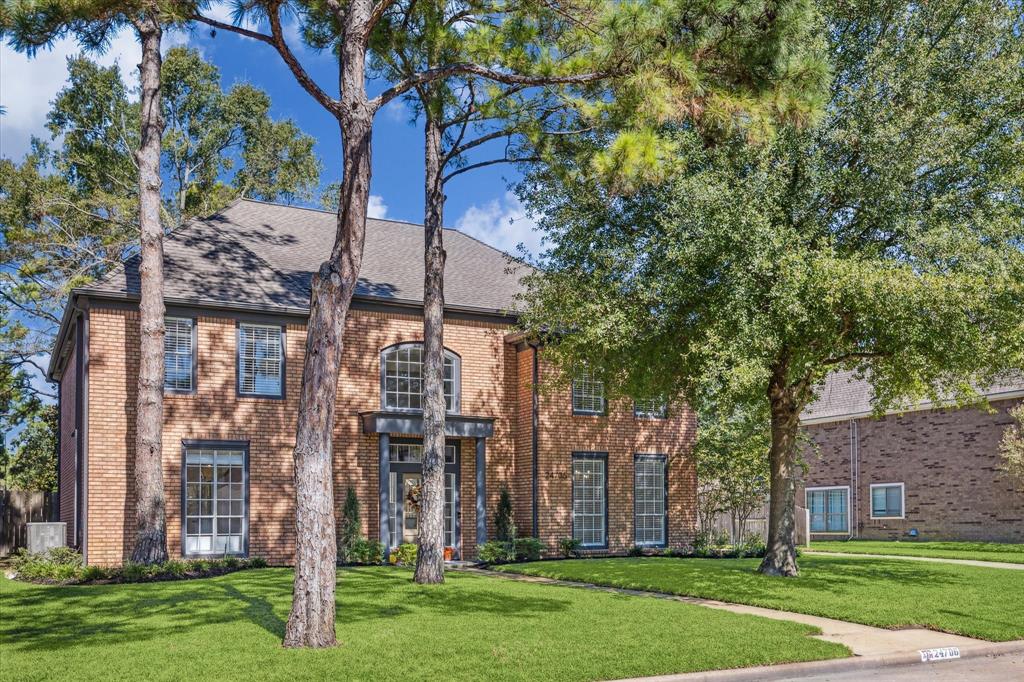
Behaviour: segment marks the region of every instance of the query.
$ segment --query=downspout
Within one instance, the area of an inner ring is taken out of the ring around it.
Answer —
[[[532,465],[531,494],[532,537],[539,538],[538,493],[539,457],[539,366],[538,345],[530,344],[532,351],[532,404],[531,413],[532,420],[531,431],[532,441],[531,445]]]
[[[850,469],[851,497],[850,504],[851,519],[849,525],[849,529],[851,537],[857,537],[859,534],[859,493],[858,485],[859,477],[859,437],[857,420],[855,418],[850,420]]]
[[[62,474],[61,442],[63,433],[62,414],[62,381],[57,381],[57,425],[56,450],[57,472],[57,488],[55,504],[51,503],[47,512],[48,516],[47,521],[60,521],[60,506],[62,487]],[[66,541],[66,530],[65,532],[65,543]]]

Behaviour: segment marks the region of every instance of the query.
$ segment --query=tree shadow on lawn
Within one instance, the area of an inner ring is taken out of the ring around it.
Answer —
[[[7,647],[21,651],[51,651],[73,646],[98,647],[172,637],[202,627],[250,623],[261,628],[278,640],[283,637],[291,596],[291,571],[283,569],[260,569],[202,580],[133,584],[78,586],[20,586],[11,590],[9,584],[0,595],[0,641]],[[516,618],[532,618],[567,609],[571,603],[543,590],[529,596],[515,594],[520,591],[496,580],[495,589],[489,589],[470,576],[451,576],[444,586],[418,586],[411,582],[411,572],[382,569],[339,571],[337,622],[346,624],[402,617],[457,617],[466,613],[487,613]]]

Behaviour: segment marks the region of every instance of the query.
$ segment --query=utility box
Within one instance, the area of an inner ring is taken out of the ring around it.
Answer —
[[[26,524],[27,528],[27,548],[30,553],[37,554],[44,553],[51,549],[65,546],[66,530],[66,522],[31,522]]]

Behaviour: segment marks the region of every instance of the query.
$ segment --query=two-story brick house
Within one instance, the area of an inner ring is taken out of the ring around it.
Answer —
[[[1024,377],[1012,377],[982,390],[992,409],[943,407],[924,401],[874,419],[871,386],[848,371],[831,374],[816,400],[802,415],[801,422],[816,447],[806,458],[808,467],[798,499],[809,508],[812,539],[907,539],[1024,542],[1024,495],[1002,471],[998,445],[1007,426],[1013,423],[1008,411],[1024,401]]]
[[[461,232],[447,231],[445,331],[449,441],[446,496],[446,537],[456,556],[470,558],[493,530],[493,516],[502,487],[511,491],[519,534],[537,536],[554,552],[561,537],[576,537],[591,551],[622,552],[634,545],[679,546],[695,533],[695,470],[689,454],[697,423],[689,409],[604,400],[603,387],[582,377],[568,391],[537,390],[552,373],[542,351],[514,332],[516,300],[527,267]],[[292,456],[311,273],[330,250],[336,225],[333,213],[242,200],[207,219],[190,222],[164,240],[167,314],[164,456],[169,551],[173,556],[233,553],[261,556],[276,564],[290,564],[294,551]],[[423,255],[421,226],[371,218],[368,222],[361,282],[348,317],[333,444],[335,498],[339,513],[347,487],[357,491],[365,534],[392,547],[415,538],[418,522],[404,492],[419,481]],[[67,522],[69,544],[80,548],[90,564],[117,564],[130,553],[134,527],[132,458],[138,359],[137,264],[131,260],[101,281],[74,291],[66,308],[48,374],[59,383],[60,520]]]

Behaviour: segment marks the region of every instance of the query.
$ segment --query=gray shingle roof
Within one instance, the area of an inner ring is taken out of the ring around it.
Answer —
[[[240,199],[209,218],[189,222],[165,238],[165,298],[169,301],[218,304],[242,304],[274,308],[308,310],[310,275],[329,256],[335,236],[336,216],[331,212]],[[445,305],[458,308],[505,312],[516,310],[516,295],[522,291],[521,279],[531,268],[462,232],[445,230],[446,265],[445,272]],[[423,285],[423,226],[381,219],[368,219],[363,263],[356,297],[386,301],[422,303]],[[122,296],[139,294],[138,261],[134,257],[103,279],[81,289],[84,293]]]
[[[839,371],[830,375],[818,392],[818,398],[800,415],[803,422],[837,421],[843,419],[868,415],[873,409],[873,394],[869,383],[863,379],[856,379],[854,371]],[[992,399],[1012,394],[1024,392],[1024,374],[994,383],[979,393]],[[905,410],[925,409],[933,405],[926,400],[919,403],[905,406]]]

